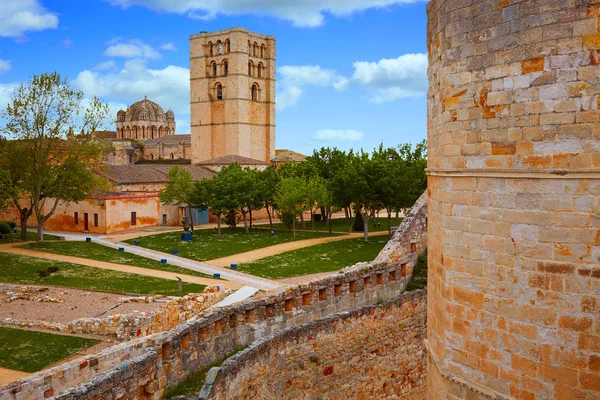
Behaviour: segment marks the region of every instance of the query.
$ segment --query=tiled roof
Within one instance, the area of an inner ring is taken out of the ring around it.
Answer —
[[[259,160],[241,156],[237,155],[228,155],[200,162],[196,165],[228,165],[236,162],[241,165],[269,165],[269,163],[264,161]]]
[[[107,179],[118,184],[149,183],[168,183],[167,174],[174,165],[108,165],[103,172]],[[189,165],[179,165],[179,167],[187,170],[191,173],[194,180],[201,180],[204,178],[209,178],[214,177],[215,173],[201,166]]]
[[[160,142],[163,143],[184,142],[191,142],[191,135],[189,134],[179,134],[175,135],[170,135],[159,138],[144,141],[145,144],[151,144]]]
[[[306,161],[306,156],[300,153],[285,149],[286,150],[276,150],[276,154],[274,158],[272,158],[273,163],[274,162],[279,162],[296,161],[301,162]]]

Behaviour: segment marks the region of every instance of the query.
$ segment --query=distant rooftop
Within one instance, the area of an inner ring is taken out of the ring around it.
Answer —
[[[118,184],[154,183],[159,184],[168,183],[167,173],[175,165],[151,165],[145,164],[143,165],[108,165],[103,172],[107,179]],[[187,170],[191,173],[194,180],[201,180],[204,178],[212,178],[215,174],[211,171],[201,166],[191,165],[179,165],[179,167]]]
[[[158,138],[147,140],[145,142],[146,145],[156,143],[172,143],[187,142],[191,142],[191,134],[174,134],[176,135],[171,135],[165,136]]]
[[[197,163],[197,165],[228,165],[233,163],[237,163],[241,165],[269,165],[269,163],[264,161],[259,160],[241,156],[237,155],[229,155],[220,157],[208,160]]]

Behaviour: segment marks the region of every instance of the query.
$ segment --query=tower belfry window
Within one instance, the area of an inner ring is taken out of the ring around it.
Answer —
[[[211,64],[212,68],[212,76],[217,76],[217,67],[216,62],[213,61]]]
[[[221,84],[217,84],[216,87],[216,94],[217,100],[222,100],[223,98],[223,91],[222,86]]]
[[[223,54],[223,46],[221,42],[219,41],[217,45],[218,49],[218,53],[219,55]]]
[[[257,84],[254,84],[252,87],[251,92],[251,96],[253,101],[258,101],[259,99],[259,88]]]
[[[228,61],[224,61],[223,64],[223,72],[225,76],[227,76],[229,71],[228,70]]]

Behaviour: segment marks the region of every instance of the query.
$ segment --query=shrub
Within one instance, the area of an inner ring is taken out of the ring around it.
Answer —
[[[49,276],[53,273],[57,272],[60,269],[57,267],[50,267],[46,269],[42,269],[38,270],[38,276],[44,278]]]
[[[290,230],[293,228],[293,225],[295,217],[291,214],[287,212],[282,211],[278,211],[278,216],[281,222]]]
[[[0,222],[0,234],[5,235],[7,235],[11,233],[11,227],[5,222]]]
[[[1,221],[4,223],[8,224],[12,231],[13,230],[15,229],[17,225],[16,222],[12,221]]]

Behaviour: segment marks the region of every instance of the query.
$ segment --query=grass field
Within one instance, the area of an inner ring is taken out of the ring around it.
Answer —
[[[5,243],[10,243],[21,242],[21,232],[16,232],[18,233],[12,233],[8,235],[8,238],[4,239],[0,239],[0,244]],[[34,231],[28,230],[27,235],[27,240],[30,241],[35,241],[38,234]],[[58,237],[53,235],[45,234],[44,235],[44,240],[56,240],[61,239]]]
[[[182,274],[209,277],[209,275],[197,273],[187,269],[168,264],[163,264],[158,261],[150,259],[126,252],[121,252],[117,249],[110,248],[96,243],[80,242],[70,242],[59,241],[55,242],[51,242],[31,243],[21,246],[28,249],[84,258],[89,259],[141,267],[150,269],[161,270]]]
[[[297,232],[295,240],[291,232],[277,231],[273,237],[267,229],[253,229],[247,235],[242,228],[233,229],[226,227],[222,229],[222,236],[218,238],[216,229],[206,229],[194,231],[192,242],[181,242],[180,237],[180,232],[165,233],[128,240],[125,242],[133,244],[136,240],[140,240],[140,246],[167,253],[171,253],[175,249],[179,250],[179,256],[199,261],[204,261],[232,255],[291,241],[315,238],[335,236],[328,233]]]
[[[84,338],[17,329],[0,327],[0,367],[27,372],[34,372],[38,371],[86,348],[91,347],[100,341],[96,340]]]
[[[5,253],[0,253],[0,282],[11,283],[60,286],[88,290],[101,290],[122,293],[149,294],[157,294],[178,296],[177,281],[144,276],[90,267],[79,265]],[[183,282],[183,295],[190,293],[201,293],[206,286]],[[38,271],[45,270],[52,267],[58,268],[57,272],[51,273],[45,277],[41,277]]]
[[[345,218],[335,218],[331,220],[332,232],[341,232],[348,233],[348,226]],[[378,219],[379,227],[376,222],[371,221],[369,225],[369,232],[383,231],[388,230],[388,222],[387,217]],[[324,221],[315,222],[315,230],[321,232],[328,231],[329,227]],[[391,223],[392,227],[400,225],[402,218],[392,218]],[[309,219],[305,221],[305,230],[309,231],[313,228]],[[288,229],[283,223],[277,223],[272,226],[277,229]],[[298,230],[302,230],[300,223],[298,221],[295,228]],[[256,225],[262,228],[269,228],[269,225],[260,224],[262,225]],[[353,219],[350,221],[353,223]]]
[[[388,241],[387,236],[371,237],[367,243],[362,239],[355,239],[345,240],[312,246],[276,255],[238,266],[239,271],[262,277],[275,279],[326,272],[335,271],[362,261],[373,261]]]

